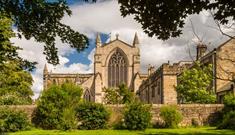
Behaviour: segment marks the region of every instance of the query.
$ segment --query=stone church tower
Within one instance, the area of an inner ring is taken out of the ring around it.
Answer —
[[[143,79],[146,79],[146,76],[140,74],[140,59],[139,40],[136,32],[134,37],[133,44],[131,45],[119,39],[117,34],[116,39],[105,44],[102,43],[99,34],[97,34],[96,41],[96,48],[94,56],[94,73],[90,74],[70,74],[50,73],[47,71],[47,67],[45,65],[44,74],[44,90],[51,84],[60,84],[67,81],[73,82],[77,84],[82,86],[84,90],[84,98],[87,100],[102,103],[104,94],[102,91],[103,88],[117,87],[119,84],[124,83],[129,87],[131,91],[136,92]]]

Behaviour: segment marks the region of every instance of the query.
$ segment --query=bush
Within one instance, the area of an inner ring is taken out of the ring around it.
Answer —
[[[104,105],[98,103],[88,102],[84,102],[80,104],[79,105],[76,110],[78,120],[82,123],[79,125],[79,129],[89,129],[87,130],[96,129],[101,129],[106,128],[109,118],[110,114],[104,106]]]
[[[181,122],[183,117],[182,118],[182,114],[178,111],[176,106],[163,106],[162,108],[161,106],[160,113],[160,117],[164,120],[165,124],[165,127],[168,128],[177,128],[179,123]]]
[[[28,120],[27,116],[24,112],[20,111],[15,111],[5,108],[1,108],[0,111],[0,133],[3,132],[14,132],[22,130],[25,130],[29,128],[30,124]]]
[[[228,112],[226,115],[225,113],[222,123],[217,127],[220,129],[234,129],[235,131],[235,111],[232,111]]]
[[[150,124],[150,121],[152,116],[150,112],[151,110],[151,106],[149,105],[145,105],[139,102],[134,102],[126,106],[124,114],[124,123],[126,128],[130,130],[143,130],[147,128]]]
[[[66,130],[76,128],[75,109],[75,108],[78,104],[81,98],[80,98],[82,94],[82,90],[80,87],[70,83],[66,83],[60,86],[52,86],[47,90],[45,90],[39,100],[37,108],[35,111],[33,118],[33,122],[37,128],[38,127],[45,129],[61,129]]]
[[[225,95],[224,99],[223,103],[224,101],[225,110],[223,111],[227,112],[231,111],[235,111],[235,96],[232,94],[227,94],[229,95]]]
[[[224,100],[223,118],[222,123],[221,121],[221,125],[220,123],[218,127],[220,129],[235,129],[235,96],[232,94],[227,94],[229,95],[225,95]]]

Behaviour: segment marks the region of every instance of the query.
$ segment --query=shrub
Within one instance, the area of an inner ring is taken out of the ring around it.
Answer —
[[[160,113],[160,117],[164,120],[165,124],[165,127],[168,128],[177,128],[179,123],[181,122],[183,117],[182,118],[182,114],[178,111],[176,106],[163,106],[162,108],[161,106]]]
[[[225,95],[224,99],[223,103],[224,101],[225,110],[223,111],[227,112],[231,111],[235,111],[235,96],[232,94],[227,94],[229,95]]]
[[[226,115],[225,113],[222,123],[217,127],[220,129],[235,129],[235,111],[232,111],[228,112]]]
[[[220,123],[218,127],[220,129],[235,129],[235,96],[232,94],[227,94],[229,95],[225,95],[224,100],[223,118],[222,123],[221,121],[221,125]]]
[[[14,132],[22,130],[25,130],[29,128],[30,124],[28,119],[26,113],[25,113],[21,111],[15,111],[5,108],[1,108],[0,111],[0,132]]]
[[[124,123],[126,128],[130,130],[143,130],[145,129],[149,126],[150,122],[152,116],[150,112],[151,110],[151,106],[149,105],[145,105],[139,102],[134,102],[126,106],[124,114]]]
[[[102,129],[106,127],[109,119],[110,114],[104,106],[104,105],[98,103],[88,102],[83,102],[77,107],[76,112],[76,113],[78,120],[82,123],[79,126],[80,129],[89,129],[87,130],[96,129]]]
[[[47,90],[45,90],[42,94],[41,98],[39,100],[37,108],[35,111],[33,118],[33,123],[34,123],[36,127],[40,127],[44,129],[61,129],[66,130],[70,129],[75,128],[76,122],[75,112],[75,108],[78,104],[80,100],[81,94],[82,96],[82,90],[80,87],[70,83],[66,83],[59,86],[52,86]]]

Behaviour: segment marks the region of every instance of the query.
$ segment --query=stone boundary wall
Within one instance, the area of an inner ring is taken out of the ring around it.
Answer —
[[[201,125],[215,124],[215,123],[220,116],[221,113],[220,113],[224,106],[223,104],[178,104],[177,106],[178,108],[181,112],[183,116],[183,119],[181,123],[179,124],[182,126],[188,126],[192,124],[192,119],[196,120],[200,126]],[[160,113],[160,108],[165,105],[161,104],[155,104],[152,106],[152,110],[153,118],[152,120],[153,124],[157,122],[161,122],[162,121],[159,115]]]
[[[211,124],[215,123],[217,118],[219,117],[219,112],[223,109],[224,105],[222,104],[178,104],[177,106],[180,111],[181,111],[183,115],[183,119],[181,123],[179,124],[182,126],[187,126],[191,125],[192,121],[192,119],[195,119],[200,125],[204,125]],[[111,124],[115,123],[121,119],[122,119],[122,113],[124,105],[106,105],[109,110],[112,111],[112,112],[109,124],[110,123]],[[18,110],[25,111],[30,119],[36,107],[36,105],[18,105],[14,106],[6,106],[14,110]],[[153,114],[152,123],[155,124],[161,122],[163,122],[162,121],[159,115],[160,113],[160,109],[162,106],[166,106],[163,104],[153,104],[152,107],[152,116]],[[1,108],[5,106],[0,106],[0,108]]]

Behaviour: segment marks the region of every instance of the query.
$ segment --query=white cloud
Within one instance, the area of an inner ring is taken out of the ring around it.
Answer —
[[[112,39],[115,38],[115,34],[119,32],[119,39],[123,40],[128,43],[132,44],[135,32],[138,33],[141,45],[140,44],[141,52],[141,68],[144,73],[148,64],[158,66],[167,61],[175,62],[181,60],[185,60],[190,59],[188,51],[190,47],[193,55],[195,52],[195,44],[192,39],[195,39],[195,35],[193,35],[192,28],[189,19],[191,19],[195,28],[196,32],[203,41],[208,44],[210,43],[210,49],[218,45],[226,39],[221,35],[218,30],[212,29],[215,25],[212,19],[208,16],[208,12],[205,11],[197,15],[190,16],[187,21],[184,30],[184,34],[179,38],[173,38],[166,41],[162,41],[155,38],[151,38],[144,34],[140,24],[133,20],[133,16],[128,16],[124,18],[121,15],[117,1],[105,1],[92,4],[75,5],[71,7],[73,14],[71,17],[66,16],[63,20],[63,22],[69,25],[74,29],[82,33],[87,35],[90,39],[94,39],[97,32],[109,34],[111,32]],[[21,56],[30,60],[38,62],[37,68],[33,76],[35,82],[33,88],[36,94],[40,92],[42,88],[42,73],[44,65],[46,61],[44,55],[42,55],[43,48],[41,43],[37,43],[32,40],[27,41],[26,39],[20,40],[15,38],[11,40],[25,49],[20,52]],[[88,59],[92,62],[86,65],[81,63],[74,63],[68,66],[65,65],[70,61],[66,56],[76,51],[68,47],[68,45],[63,44],[57,39],[56,44],[59,49],[59,54],[61,63],[55,67],[48,65],[49,69],[55,72],[77,72],[84,73],[93,72],[93,60],[94,50],[92,50],[88,56]]]
[[[34,61],[38,63],[36,66],[36,70],[32,73],[32,75],[34,82],[32,88],[34,92],[34,98],[38,97],[43,88],[43,70],[44,66],[46,63],[46,58],[44,54],[43,56],[43,45],[44,44],[35,42],[34,39],[28,40],[24,38],[20,39],[16,38],[12,38],[11,40],[16,46],[20,46],[24,50],[19,51],[19,53],[21,57],[30,61]],[[91,55],[95,52],[93,51],[91,52],[89,56],[89,60],[91,60],[91,64],[87,65],[79,63],[74,63],[68,66],[65,65],[70,61],[66,56],[70,54],[75,52],[75,50],[71,48],[67,45],[62,43],[57,39],[56,44],[58,48],[58,53],[60,61],[60,64],[56,66],[50,65],[52,64],[47,64],[48,66],[49,71],[63,73],[85,73],[92,72],[93,70],[93,60]]]

